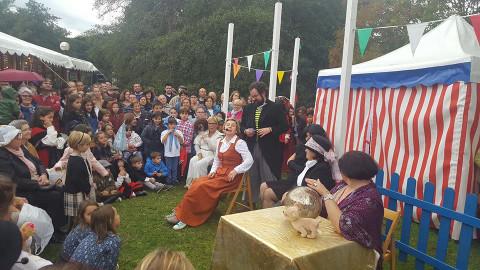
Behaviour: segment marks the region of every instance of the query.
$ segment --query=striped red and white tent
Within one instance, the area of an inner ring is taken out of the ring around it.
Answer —
[[[441,205],[443,192],[448,186],[456,190],[455,209],[463,213],[466,195],[475,192],[474,156],[480,145],[480,48],[472,27],[462,17],[454,16],[423,36],[414,57],[408,45],[376,59],[354,66],[352,74],[352,88],[349,95],[348,119],[344,150],[360,150],[371,154],[388,176],[395,172],[399,174],[401,191],[405,193],[408,176],[418,180],[417,197],[421,199],[424,185],[428,180],[436,185],[435,204]],[[336,121],[340,76],[340,69],[320,70],[318,78],[314,121],[322,125],[335,143]],[[454,224],[452,231],[452,238],[457,239],[460,228],[459,224]],[[389,188],[390,182],[389,177],[384,183]],[[434,215],[433,221],[438,226],[438,219]],[[416,219],[421,214],[417,211]]]

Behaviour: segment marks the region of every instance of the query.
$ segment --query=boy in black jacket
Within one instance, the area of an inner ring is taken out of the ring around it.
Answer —
[[[160,152],[163,157],[164,149],[163,145],[161,142],[161,134],[164,129],[163,125],[162,112],[155,112],[152,116],[151,123],[144,128],[141,134],[141,138],[143,142],[144,152],[143,150],[144,158],[149,157],[152,152]]]

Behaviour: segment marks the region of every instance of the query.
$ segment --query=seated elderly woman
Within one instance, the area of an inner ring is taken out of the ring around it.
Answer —
[[[253,163],[253,159],[248,149],[246,142],[239,138],[239,125],[237,121],[230,119],[225,122],[225,138],[217,144],[217,149],[212,168],[208,176],[200,178],[193,182],[190,188],[185,194],[182,200],[170,215],[166,216],[168,222],[174,224],[173,229],[178,230],[185,228],[187,225],[192,226],[198,226],[204,223],[213,212],[217,205],[221,195],[226,192],[230,192],[236,189],[242,180],[243,173],[249,170]]]
[[[19,120],[15,120],[9,123],[10,126],[13,126],[21,131],[22,137],[22,143],[23,147],[25,147],[31,155],[38,159],[39,159],[38,153],[35,147],[28,141],[31,139],[32,135],[31,128],[29,124],[26,120],[21,119]]]
[[[40,160],[32,156],[23,145],[22,134],[20,130],[12,126],[4,125],[0,127],[0,174],[6,175],[16,183],[17,187],[16,192],[18,196],[24,197],[28,200],[30,204],[43,209],[49,214],[52,219],[54,227],[58,230],[61,226],[65,225],[65,217],[63,214],[63,193],[51,186],[48,177],[47,173]]]
[[[295,147],[295,152],[287,161],[287,165],[289,169],[288,179],[296,179],[303,170],[305,166],[306,162],[306,149],[304,143],[310,139],[313,135],[319,135],[323,137],[328,138],[328,137],[324,129],[320,125],[316,124],[312,124],[304,129],[301,134],[299,138],[302,143],[297,143]]]
[[[375,250],[380,260],[377,265],[377,269],[381,269],[382,245],[381,233],[383,220],[383,204],[380,195],[371,179],[378,173],[378,166],[374,160],[367,154],[359,151],[353,151],[344,154],[339,161],[339,168],[343,178],[343,181],[336,185],[331,191],[323,185],[319,179],[306,179],[308,186],[316,190],[319,194],[323,196],[324,204],[322,215],[330,220],[336,231],[348,240],[354,241],[367,248]]]
[[[332,175],[332,169],[330,163],[336,162],[334,154],[332,156],[332,145],[328,139],[319,135],[314,135],[305,143],[306,161],[305,165],[301,172],[297,174],[295,178],[289,177],[288,181],[272,181],[262,183],[260,187],[260,198],[262,202],[262,207],[267,208],[271,207],[278,201],[283,198],[288,191],[297,186],[308,186],[304,179],[312,178],[317,179],[321,179],[323,185],[329,190],[335,186],[335,182]]]

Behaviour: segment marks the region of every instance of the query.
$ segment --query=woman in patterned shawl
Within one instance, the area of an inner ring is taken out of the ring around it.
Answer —
[[[382,247],[381,232],[383,220],[383,204],[380,195],[371,179],[378,173],[378,166],[374,160],[367,154],[359,151],[353,151],[345,154],[339,159],[339,168],[344,180],[339,183],[330,191],[318,180],[310,179],[306,180],[308,186],[316,190],[319,194],[323,196],[324,204],[322,215],[330,220],[336,231],[348,240],[354,241],[367,248],[374,249],[379,260],[377,265],[377,269],[382,269]]]

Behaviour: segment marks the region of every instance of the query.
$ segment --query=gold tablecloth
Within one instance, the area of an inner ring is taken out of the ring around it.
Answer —
[[[272,208],[230,215],[221,217],[217,231],[212,261],[212,269],[216,270],[225,269],[233,270],[264,269],[273,270],[290,269],[315,270],[326,269],[330,270],[339,269],[356,269],[361,270],[374,269],[375,257],[373,250],[365,248],[354,242],[345,239],[334,231],[333,227],[329,221],[322,218],[319,228],[319,236],[315,239],[306,239],[301,237],[283,216],[283,207]]]

